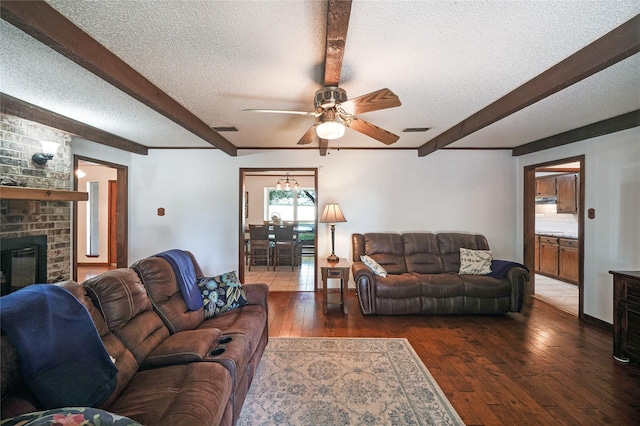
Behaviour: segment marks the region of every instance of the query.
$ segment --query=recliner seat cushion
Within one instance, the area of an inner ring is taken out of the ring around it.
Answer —
[[[226,368],[220,364],[208,362],[197,362],[184,365],[172,366],[138,372],[116,401],[109,407],[109,411],[129,417],[145,425],[163,426],[190,425],[219,425],[232,391],[232,379]]]
[[[463,280],[456,274],[443,274],[412,274],[420,283],[421,295],[427,297],[433,297],[440,298],[464,296],[465,294],[465,286]]]
[[[460,277],[464,285],[466,296],[484,298],[492,298],[508,296],[511,294],[511,286],[507,278],[500,279],[479,275],[464,275]]]
[[[376,293],[378,297],[385,298],[401,299],[413,297],[420,297],[422,294],[422,287],[420,281],[413,275],[404,273],[406,274],[394,275],[389,275],[385,278],[381,277],[377,277],[376,282]]]

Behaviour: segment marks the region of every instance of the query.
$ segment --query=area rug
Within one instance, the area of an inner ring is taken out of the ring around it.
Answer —
[[[308,425],[460,425],[464,424],[407,340],[403,338],[270,338],[237,422],[238,426],[279,425],[303,426]]]

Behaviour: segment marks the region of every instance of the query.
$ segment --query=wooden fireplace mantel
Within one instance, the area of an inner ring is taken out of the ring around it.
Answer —
[[[44,189],[38,188],[31,188],[7,186],[0,186],[0,199],[15,200],[24,200],[57,201],[88,201],[88,193],[84,192],[65,190]]]

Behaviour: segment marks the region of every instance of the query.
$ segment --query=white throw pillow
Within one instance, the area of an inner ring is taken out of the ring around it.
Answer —
[[[367,255],[363,255],[362,257],[361,255],[361,260],[366,266],[370,268],[374,275],[383,277],[387,277],[387,271],[379,264],[373,259]]]
[[[473,250],[464,248],[460,248],[460,265],[459,274],[482,275],[492,273],[491,269],[492,255],[491,251],[485,250]]]

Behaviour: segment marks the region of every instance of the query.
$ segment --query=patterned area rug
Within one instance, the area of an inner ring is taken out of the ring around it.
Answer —
[[[464,424],[407,340],[402,338],[270,338],[237,423],[238,426],[275,425],[301,426],[306,425],[459,425]]]

